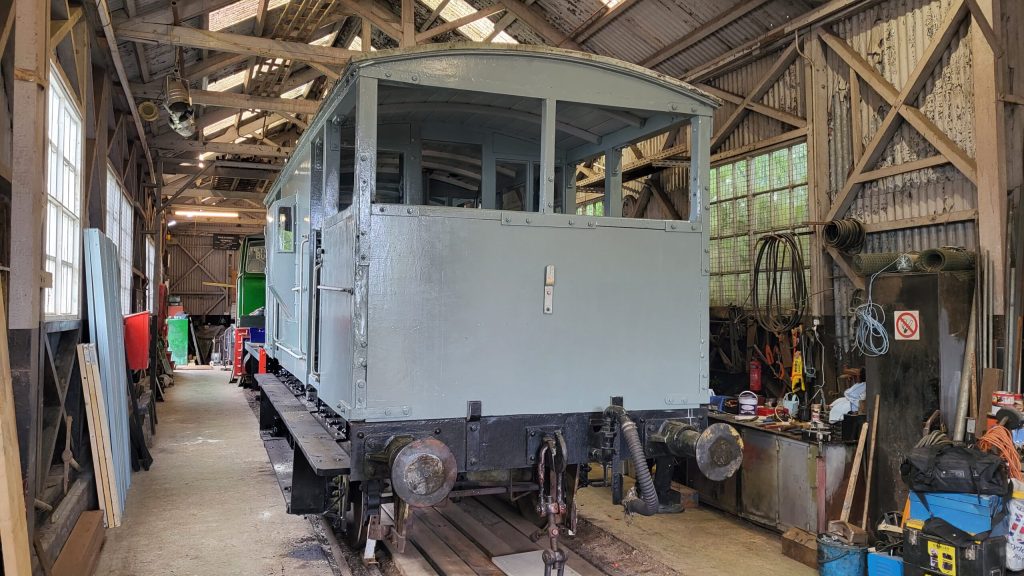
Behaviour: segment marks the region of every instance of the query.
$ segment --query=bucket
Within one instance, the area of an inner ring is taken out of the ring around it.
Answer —
[[[749,391],[745,391],[738,396],[739,408],[740,408],[739,413],[745,415],[753,415],[755,414],[758,402],[758,397],[756,393]]]
[[[867,548],[855,546],[846,545],[827,535],[822,535],[817,540],[817,558],[820,576],[865,576],[867,568]]]
[[[783,407],[787,409],[790,415],[795,416],[799,408],[800,398],[796,393],[790,392],[784,396],[781,403]]]

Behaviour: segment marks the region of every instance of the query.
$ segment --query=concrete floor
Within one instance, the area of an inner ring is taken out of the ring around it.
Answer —
[[[815,576],[818,571],[782,555],[779,535],[713,509],[705,507],[688,510],[681,514],[636,517],[630,521],[624,520],[622,507],[611,503],[610,488],[589,488],[579,491],[580,516],[684,576],[734,576],[744,574],[763,576]]]
[[[284,501],[258,433],[258,424],[241,390],[228,382],[229,374],[223,371],[177,371],[174,386],[166,391],[167,401],[158,405],[159,422],[152,450],[154,462],[150,471],[134,473],[122,527],[108,530],[96,575],[100,576],[216,576],[248,575],[329,576],[333,573],[307,519],[286,514]]]

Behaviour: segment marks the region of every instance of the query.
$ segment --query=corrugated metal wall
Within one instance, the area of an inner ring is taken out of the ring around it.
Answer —
[[[764,105],[805,118],[804,89],[802,79],[802,61],[798,58],[767,91],[759,102]],[[775,119],[752,112],[746,114],[735,129],[715,152],[725,152],[758,143],[766,139],[778,136],[795,128]],[[771,68],[781,54],[774,53],[712,79],[707,83],[719,89],[741,97],[746,97]],[[721,126],[734,113],[738,106],[730,102],[725,102],[716,112],[714,119],[714,126]]]
[[[833,24],[833,33],[845,40],[899,90],[905,85],[936,30],[950,8],[952,0],[892,0]],[[848,214],[867,223],[886,223],[916,217],[977,208],[976,187],[953,166],[945,165],[865,183]],[[946,50],[915,103],[940,129],[970,155],[974,156],[974,102],[969,20],[967,19]],[[832,50],[826,50],[829,134],[829,197],[833,199],[843,187],[847,176],[855,162],[852,138],[853,111],[858,114],[865,145],[869,141],[889,110],[889,106],[862,81],[861,86],[862,104],[851,111],[849,68]],[[938,246],[961,246],[976,249],[976,230],[973,221],[880,232],[869,234],[864,252],[917,251]],[[937,151],[909,125],[903,122],[877,163],[876,168],[906,163],[936,155]],[[853,295],[853,286],[836,266],[834,270],[838,337],[845,339],[849,334],[849,323],[844,316]]]
[[[203,283],[233,284],[236,252],[214,249],[211,235],[203,235],[175,234],[167,245],[169,261],[168,275],[169,287],[169,296],[180,296],[186,313],[193,315],[231,315],[232,289],[207,285]]]

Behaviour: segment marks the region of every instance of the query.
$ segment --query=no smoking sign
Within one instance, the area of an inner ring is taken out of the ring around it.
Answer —
[[[894,328],[895,340],[920,340],[920,324],[919,311],[894,311]]]

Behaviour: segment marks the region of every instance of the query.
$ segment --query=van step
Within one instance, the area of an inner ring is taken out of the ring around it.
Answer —
[[[323,513],[328,506],[331,493],[331,479],[349,473],[351,468],[347,442],[341,442],[316,419],[308,406],[274,375],[262,374],[256,377],[261,390],[260,413],[261,435],[291,514]]]

